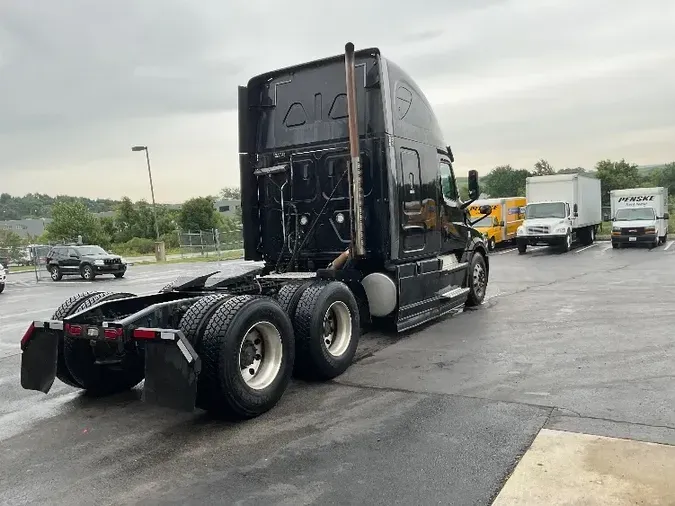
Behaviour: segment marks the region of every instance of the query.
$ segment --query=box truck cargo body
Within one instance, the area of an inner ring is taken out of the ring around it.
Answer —
[[[613,248],[618,248],[625,244],[640,243],[645,243],[653,247],[665,242],[667,238],[669,217],[668,210],[668,189],[664,187],[654,187],[650,188],[635,188],[610,191],[610,201],[612,221],[612,234],[611,239]]]
[[[487,242],[489,250],[493,250],[499,244],[505,242],[515,240],[517,228],[522,224],[523,218],[523,209],[526,204],[526,197],[509,197],[507,198],[493,198],[476,200],[469,208],[469,214],[473,221],[473,225],[485,238]],[[491,210],[490,214],[486,216],[480,212],[483,206],[490,206]]]
[[[559,174],[553,175],[528,177],[526,181],[526,203],[524,223],[517,229],[517,242],[519,253],[524,255],[528,245],[560,246],[563,251],[569,251],[574,242],[578,241],[587,246],[594,242],[597,229],[602,220],[601,211],[601,197],[600,180],[581,174]]]

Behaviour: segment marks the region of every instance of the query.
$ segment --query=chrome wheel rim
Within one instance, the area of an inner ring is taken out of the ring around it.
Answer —
[[[572,239],[571,241],[571,236],[569,233],[566,238],[566,241],[567,249],[570,249],[571,247]]]
[[[477,298],[481,298],[485,290],[486,281],[485,278],[485,270],[480,263],[476,263],[474,267],[473,274],[473,286],[474,292]]]
[[[324,315],[322,330],[322,343],[331,356],[338,357],[344,354],[348,348],[352,337],[352,320],[350,310],[344,302],[340,301],[336,301],[331,304]]]
[[[248,329],[241,342],[239,350],[239,363],[240,373],[247,386],[255,390],[261,390],[269,386],[276,378],[281,368],[283,353],[282,339],[279,331],[273,324],[265,321],[256,323]]]

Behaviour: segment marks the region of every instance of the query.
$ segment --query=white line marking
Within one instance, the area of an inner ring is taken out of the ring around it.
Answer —
[[[675,241],[668,241],[668,242],[665,248],[664,247],[664,251],[667,251],[675,242]]]
[[[502,255],[510,253],[517,251],[517,248],[511,248],[513,249],[503,250],[496,253],[494,254],[501,255]]]
[[[4,316],[0,316],[0,320],[1,320],[23,316],[26,315],[38,313],[46,313],[53,310],[53,308],[50,308],[46,309],[39,309],[21,312],[22,313],[14,313],[10,315]]]
[[[611,243],[610,245],[606,246],[605,248],[600,251],[603,253],[604,253],[610,249],[612,249]]]
[[[593,243],[595,244],[592,244],[576,250],[575,253],[580,253],[589,249],[597,246],[597,243]]]

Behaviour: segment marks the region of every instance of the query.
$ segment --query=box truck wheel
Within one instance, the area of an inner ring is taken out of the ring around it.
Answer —
[[[201,340],[208,321],[218,307],[224,303],[232,295],[226,294],[217,294],[204,297],[200,299],[195,303],[190,306],[181,319],[179,326],[190,343],[196,348]]]
[[[489,252],[494,250],[496,246],[496,242],[494,237],[490,237],[487,244]]]
[[[468,288],[470,289],[466,305],[470,307],[480,305],[485,298],[488,280],[488,275],[484,258],[480,252],[476,251],[472,256],[470,266],[468,272]]]
[[[145,372],[143,354],[135,348],[128,347],[122,355],[118,355],[118,344],[99,342],[94,349],[88,340],[69,337],[65,336],[64,341],[64,351],[65,363],[73,377],[85,390],[94,395],[110,395],[131,389],[143,380]],[[88,308],[98,303],[111,300],[135,296],[129,293],[100,292],[86,300],[78,307],[78,311]],[[110,358],[116,361],[111,364],[102,364],[96,362]]]
[[[66,317],[74,314],[82,303],[87,299],[101,292],[89,291],[74,295],[63,302],[52,315],[52,320],[62,320]],[[83,388],[73,377],[66,365],[64,355],[64,336],[61,334],[58,341],[57,368],[56,377],[64,383],[70,386],[78,388]]]
[[[562,247],[562,251],[564,252],[568,252],[571,250],[572,244],[572,237],[571,232],[568,231],[565,237],[565,239]]]
[[[307,288],[299,299],[293,320],[296,338],[296,352],[297,356],[295,372],[297,376],[309,379],[329,380],[342,374],[351,364],[357,349],[360,335],[360,319],[359,308],[355,297],[346,284],[338,281],[317,281]]]
[[[291,380],[295,356],[295,346],[293,328],[289,318],[276,301],[269,297],[243,296],[233,296],[219,306],[208,321],[201,340],[196,350],[202,360],[202,370],[198,379],[197,405],[216,415],[237,419],[249,419],[260,415],[274,407],[281,398]]]
[[[612,241],[612,248],[615,249],[619,248],[619,243]]]
[[[525,243],[518,243],[517,246],[519,254],[525,254],[527,250],[527,244]]]

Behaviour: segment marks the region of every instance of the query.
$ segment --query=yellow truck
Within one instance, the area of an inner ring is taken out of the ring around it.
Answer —
[[[526,197],[512,197],[508,198],[496,198],[476,200],[469,208],[469,213],[472,219],[479,219],[482,215],[479,210],[481,206],[490,205],[493,212],[473,224],[484,236],[490,251],[494,250],[495,246],[500,243],[515,240],[517,229],[522,223],[524,218],[523,209],[526,204]]]

